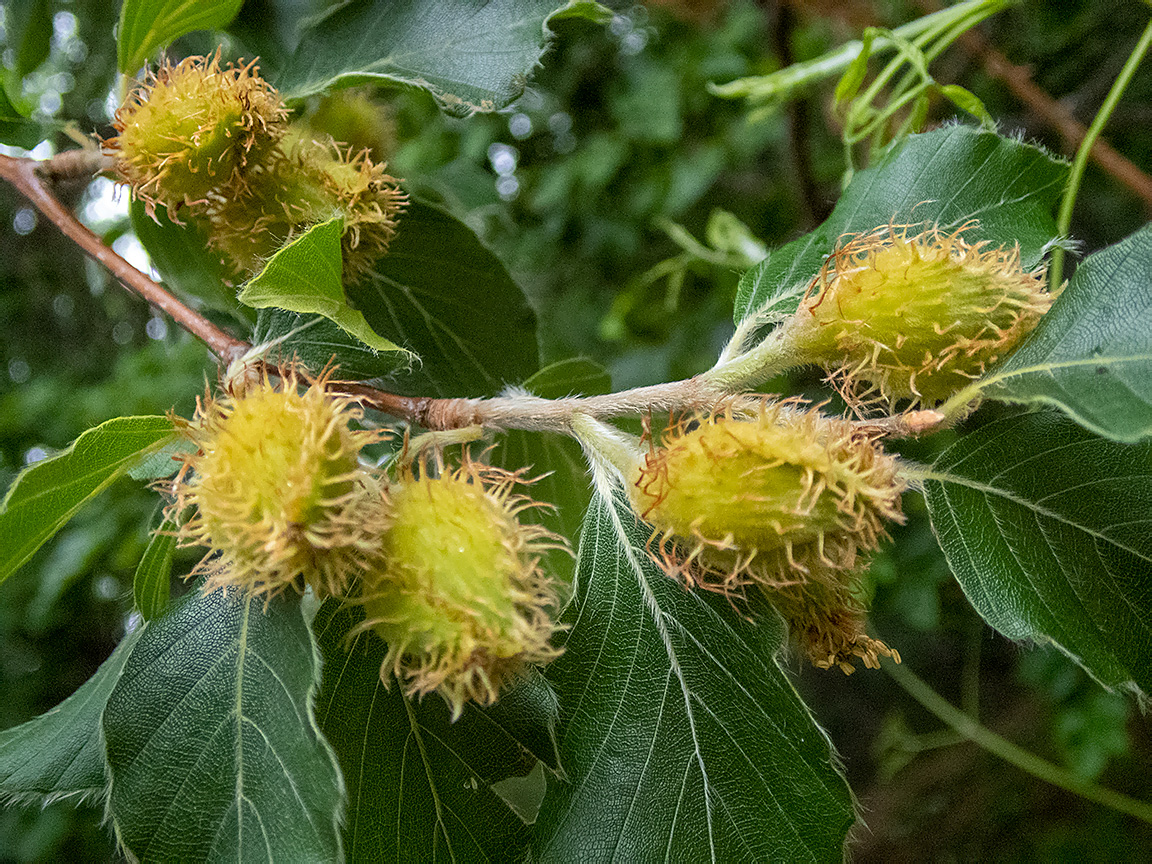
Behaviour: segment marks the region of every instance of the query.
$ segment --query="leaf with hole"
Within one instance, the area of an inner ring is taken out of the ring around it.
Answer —
[[[349,861],[409,860],[414,861],[485,861],[516,860],[527,847],[527,832],[521,820],[491,787],[507,778],[527,774],[538,759],[555,771],[558,767],[553,731],[556,704],[548,685],[536,673],[487,710],[468,705],[455,723],[444,700],[435,693],[418,702],[404,697],[394,679],[385,687],[379,672],[387,650],[384,642],[369,632],[349,636],[363,615],[356,609],[330,601],[321,608],[313,624],[325,662],[323,686],[317,700],[317,720],[341,761],[348,786],[349,804],[343,831]]]
[[[569,782],[551,785],[535,827],[535,850],[538,860],[582,862],[647,860],[702,861],[841,860],[847,832],[856,819],[848,787],[834,765],[829,741],[813,720],[777,661],[785,631],[778,616],[749,621],[718,594],[692,593],[662,572],[644,551],[650,533],[618,492],[610,501],[596,495],[584,523],[565,653],[546,670],[560,700],[560,754]]]

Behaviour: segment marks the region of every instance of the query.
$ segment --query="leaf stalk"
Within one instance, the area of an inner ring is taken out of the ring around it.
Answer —
[[[980,747],[1035,777],[1093,802],[1152,824],[1152,805],[1078,777],[1068,770],[1052,763],[1016,745],[987,728],[974,718],[954,706],[937,693],[924,681],[904,666],[885,664],[885,668],[894,681],[922,706],[955,731]]]

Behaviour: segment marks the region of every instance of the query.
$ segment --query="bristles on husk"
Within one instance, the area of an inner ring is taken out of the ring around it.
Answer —
[[[145,202],[150,212],[157,204],[165,207],[174,219],[180,206],[203,203],[212,192],[226,197],[243,185],[243,176],[252,164],[262,160],[284,133],[287,110],[275,90],[257,74],[255,62],[221,68],[219,50],[213,57],[189,57],[174,66],[167,62],[147,77],[116,112],[114,125],[117,135],[103,143],[115,160],[115,170],[120,180],[130,185],[134,195]]]
[[[314,139],[294,134],[248,177],[245,194],[233,197],[214,197],[207,206],[209,243],[226,257],[239,273],[256,273],[275,252],[314,225],[337,217],[343,219],[342,253],[344,282],[354,283],[363,279],[387,250],[396,232],[399,217],[408,198],[382,164],[373,163],[366,150],[357,153],[341,149],[331,142]]]
[[[180,545],[211,548],[192,575],[206,575],[205,591],[234,588],[269,598],[291,588],[301,591],[309,585],[320,598],[341,595],[374,553],[386,523],[386,495],[372,476],[358,466],[359,450],[380,437],[378,433],[353,429],[349,424],[361,414],[347,399],[328,394],[324,375],[301,392],[296,372],[289,369],[277,387],[267,377],[243,394],[202,400],[193,421],[182,425],[185,437],[195,446],[171,491],[175,499],[168,512],[178,523]]]
[[[362,578],[363,630],[373,630],[389,644],[380,672],[386,685],[394,675],[410,697],[439,691],[457,718],[468,701],[488,706],[531,664],[544,664],[561,653],[549,643],[555,628],[550,612],[557,600],[552,582],[539,567],[543,553],[564,541],[539,526],[521,524],[516,514],[536,503],[514,491],[524,472],[511,472],[465,459],[460,467],[438,475],[405,476],[392,488],[391,523],[383,538],[379,563]]]
[[[1050,307],[1053,297],[1045,289],[1045,271],[1024,272],[1017,247],[993,247],[987,242],[969,243],[964,235],[978,227],[974,221],[948,234],[937,227],[890,225],[862,235],[844,237],[810,284],[795,316],[785,325],[787,338],[806,359],[823,364],[843,394],[857,410],[864,411],[877,402],[890,410],[903,401],[911,408],[936,406],[964,388],[1011,351]]]
[[[900,495],[904,486],[896,477],[895,462],[866,434],[848,423],[788,404],[762,402],[751,417],[723,411],[677,424],[644,459],[635,479],[631,497],[639,513],[657,529],[655,544],[667,569],[693,564],[685,573],[711,587],[729,589],[753,582],[784,586],[806,578],[810,571],[853,569],[858,552],[876,548],[886,520],[900,520]]]
[[[660,447],[653,447],[638,469],[631,492],[634,507],[655,529],[648,549],[665,571],[690,585],[744,599],[757,588],[785,616],[798,643],[815,664],[849,666],[848,658],[859,655],[869,664],[888,649],[864,635],[862,608],[854,599],[865,554],[878,547],[886,521],[901,521],[900,496],[905,486],[897,476],[895,460],[883,452],[873,437],[848,423],[793,404],[762,402],[751,412],[744,406],[681,422],[664,435]]]

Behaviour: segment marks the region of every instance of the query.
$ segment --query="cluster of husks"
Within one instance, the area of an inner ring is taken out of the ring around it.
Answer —
[[[894,459],[882,450],[874,433],[789,403],[735,401],[706,416],[688,418],[672,428],[634,469],[630,491],[635,510],[655,528],[649,549],[665,571],[695,586],[753,599],[748,592],[761,593],[788,622],[792,636],[815,665],[851,671],[856,656],[872,667],[895,652],[866,633],[860,576],[868,553],[876,548],[888,521],[901,521],[900,496],[904,488]],[[879,402],[889,409],[935,406],[958,394],[1020,343],[1051,305],[1042,270],[1027,272],[1021,266],[1018,250],[968,242],[965,235],[979,226],[972,222],[949,234],[934,227],[890,225],[842,240],[809,285],[796,313],[781,324],[772,344],[794,363],[821,363],[857,412]]]
[[[360,412],[345,398],[330,394],[324,376],[303,388],[294,372],[276,384],[266,378],[240,394],[203,399],[193,420],[181,425],[192,448],[174,486],[170,516],[177,522],[181,544],[210,547],[194,574],[206,576],[205,590],[234,589],[269,598],[288,590],[310,590],[319,598],[336,597],[362,605],[366,618],[360,629],[375,632],[389,644],[380,677],[388,684],[394,674],[410,695],[440,691],[457,717],[468,700],[488,705],[530,664],[547,662],[559,653],[550,646],[554,592],[540,565],[541,555],[558,539],[537,526],[522,525],[517,514],[534,503],[515,492],[521,476],[466,459],[460,468],[430,473],[403,469],[395,480],[360,463],[361,449],[381,436],[352,427]]]
[[[867,666],[877,666],[879,655],[895,656],[885,644],[866,635],[859,585],[864,556],[877,546],[887,520],[901,520],[900,495],[903,490],[894,461],[872,439],[849,424],[791,404],[761,403],[728,409],[675,426],[639,463],[630,489],[634,507],[656,530],[650,549],[666,571],[696,586],[741,596],[758,589],[788,621],[793,637],[815,665],[852,670],[852,657],[861,657]]]
[[[1022,269],[1017,249],[969,243],[963,235],[976,226],[974,222],[949,234],[932,227],[889,225],[840,243],[810,284],[796,315],[785,324],[782,336],[799,357],[826,367],[849,400],[860,408],[876,397],[891,410],[903,400],[912,406],[930,407],[941,403],[983,375],[986,369],[1013,349],[1050,307],[1053,297],[1045,289],[1044,269],[1028,272]]]
[[[329,136],[318,136],[308,127],[288,124],[288,110],[275,90],[257,74],[256,64],[221,67],[218,51],[216,57],[190,57],[175,65],[165,64],[132,93],[115,115],[116,136],[104,143],[119,177],[151,211],[162,205],[174,220],[188,215],[205,229],[210,244],[240,276],[257,272],[274,252],[313,225],[336,217],[343,220],[344,277],[351,282],[363,278],[386,251],[395,233],[397,217],[406,200],[396,180],[370,159],[368,152],[338,147]]]

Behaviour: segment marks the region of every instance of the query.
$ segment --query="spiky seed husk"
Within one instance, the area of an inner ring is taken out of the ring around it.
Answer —
[[[383,537],[381,564],[363,577],[361,600],[366,614],[362,628],[374,631],[388,643],[388,652],[380,671],[385,684],[395,674],[409,696],[439,691],[457,717],[468,700],[489,705],[529,664],[545,663],[561,653],[549,644],[555,626],[549,613],[556,600],[552,583],[540,568],[540,556],[560,539],[540,527],[520,524],[516,514],[535,503],[513,491],[521,475],[466,459],[460,468],[436,475],[408,476],[392,487],[389,526]]]
[[[284,133],[287,110],[275,90],[257,74],[255,62],[221,68],[218,51],[213,57],[189,57],[174,66],[166,62],[155,73],[149,72],[146,80],[116,112],[114,124],[117,136],[103,143],[115,160],[115,172],[149,208],[163,205],[174,218],[177,207],[204,202],[210,193],[229,194],[242,183],[245,170],[265,157]]]
[[[1017,248],[993,248],[987,242],[969,243],[963,236],[977,224],[972,222],[949,234],[936,227],[889,225],[866,234],[844,239],[813,280],[795,316],[785,326],[785,337],[808,359],[826,366],[851,403],[863,408],[877,395],[891,410],[900,400],[910,400],[912,407],[937,405],[963,389],[1020,342],[1052,304],[1052,295],[1045,290],[1045,270],[1023,271]]]
[[[372,99],[370,90],[346,89],[325,94],[312,104],[303,120],[303,127],[310,133],[305,136],[323,140],[333,140],[356,154],[368,150],[369,158],[378,163],[386,161],[397,148],[397,131],[388,105]]]
[[[758,587],[789,621],[793,635],[816,664],[834,663],[850,668],[847,658],[858,655],[870,662],[887,649],[864,636],[856,595],[863,553],[876,549],[886,521],[901,520],[900,497],[904,487],[897,475],[895,460],[880,449],[872,438],[849,423],[789,404],[764,402],[753,408],[727,409],[674,426],[641,462],[630,491],[635,509],[656,531],[649,547],[667,572],[700,587],[740,595],[750,586]]]
[[[338,217],[343,219],[342,253],[344,282],[354,283],[363,279],[388,249],[407,198],[382,164],[373,163],[365,151],[343,150],[329,140],[314,141],[303,127],[295,127],[272,156],[248,175],[246,195],[213,198],[208,207],[208,231],[210,244],[224,255],[239,272],[257,272],[277,250],[314,225]]]
[[[635,509],[656,528],[663,540],[692,546],[691,556],[713,578],[732,588],[752,579],[787,585],[816,564],[835,569],[853,568],[858,551],[875,549],[886,520],[899,519],[902,484],[897,477],[895,461],[878,447],[872,438],[852,425],[788,403],[761,402],[748,417],[743,412],[726,410],[675,425],[641,463],[631,491]]]
[[[788,625],[790,636],[811,663],[818,668],[838,667],[846,674],[853,674],[855,658],[861,659],[866,668],[880,669],[879,657],[886,656],[899,663],[901,658],[898,652],[865,632],[866,610],[854,579],[844,579],[842,573],[839,579],[807,579],[796,584],[777,587],[765,593],[765,597],[782,616]]]
[[[197,451],[188,456],[173,490],[175,500],[169,512],[179,523],[180,544],[206,546],[211,549],[193,574],[206,574],[205,591],[229,587],[271,598],[290,587],[302,591],[307,584],[320,597],[340,595],[375,551],[387,517],[384,493],[357,462],[362,447],[379,439],[378,433],[353,429],[351,423],[361,415],[348,399],[327,393],[325,376],[313,380],[302,392],[296,372],[289,369],[278,386],[265,378],[241,395],[228,395],[199,402],[195,419],[182,430]]]

